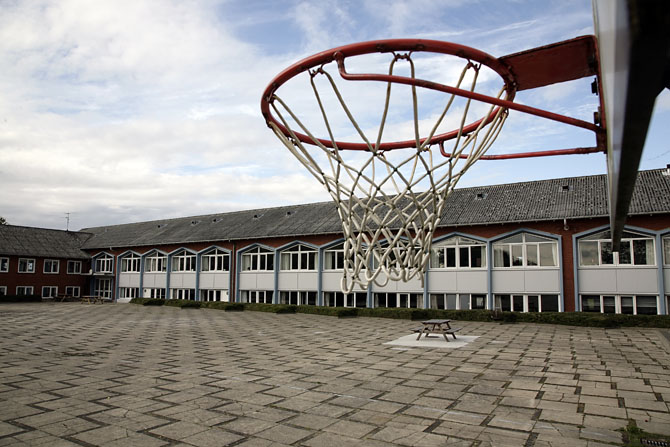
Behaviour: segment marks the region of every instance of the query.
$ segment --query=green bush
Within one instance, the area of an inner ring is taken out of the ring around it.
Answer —
[[[294,305],[285,305],[281,304],[279,305],[275,305],[274,309],[274,313],[279,314],[293,314],[297,312],[298,306]]]
[[[356,308],[338,308],[336,314],[338,318],[341,318],[354,317],[358,316],[358,309]]]
[[[137,304],[147,306],[159,306],[164,305],[166,300],[158,298],[132,298],[130,301],[131,304]]]
[[[41,302],[43,298],[39,295],[0,295],[0,303],[16,303],[37,302]]]

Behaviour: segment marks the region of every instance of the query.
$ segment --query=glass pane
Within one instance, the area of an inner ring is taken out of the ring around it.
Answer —
[[[559,310],[558,299],[558,295],[541,295],[541,304],[542,312],[558,312]]]
[[[513,245],[511,246],[512,252],[512,256],[513,266],[522,266],[523,264],[523,258],[522,245]]]
[[[540,266],[557,266],[557,243],[550,243],[539,244],[540,260]]]
[[[511,299],[510,295],[495,295],[496,303],[495,309],[499,309],[503,311],[511,311]]]
[[[481,246],[473,246],[470,248],[471,252],[471,263],[473,268],[482,267],[486,266],[485,255],[485,247]]]
[[[447,294],[446,297],[446,308],[449,309],[456,309],[456,300],[457,296],[454,294]]]
[[[582,303],[582,312],[600,312],[600,296],[594,295],[584,295],[581,297]]]
[[[485,295],[472,295],[472,299],[471,303],[472,309],[485,309],[486,307],[486,299]]]
[[[603,309],[604,313],[616,313],[615,298],[614,296],[604,296],[603,299]]]
[[[528,298],[528,311],[531,312],[538,312],[539,310],[539,296],[535,295],[529,295]]]
[[[469,247],[459,247],[459,267],[470,267],[470,252]]]
[[[456,267],[456,251],[455,247],[447,247],[446,250],[446,267],[452,267],[450,268]]]
[[[274,270],[274,256],[273,254],[269,254],[267,255],[266,256],[266,269],[269,270]]]
[[[631,264],[631,252],[630,245],[631,241],[621,241],[619,255],[619,264],[625,265],[627,264]]]
[[[470,295],[466,294],[463,294],[459,295],[459,301],[460,307],[458,307],[462,310],[466,310],[470,309]]]
[[[526,245],[526,249],[527,265],[530,266],[537,266],[538,264],[538,249],[537,244],[528,244]]]
[[[522,243],[523,241],[523,234],[520,233],[501,240],[501,241],[498,242],[502,244],[517,243]]]
[[[637,265],[655,265],[654,257],[653,240],[649,239],[644,240],[634,240],[633,243],[634,263]]]
[[[524,300],[522,295],[514,295],[513,298],[513,311],[523,312],[524,310]]]
[[[670,237],[667,237],[663,239],[664,253],[664,264],[666,265],[670,265]]]
[[[242,258],[242,270],[250,270],[251,266],[251,259],[249,255],[243,255]]]
[[[602,241],[600,244],[601,264],[605,265],[609,265],[613,264],[613,259],[612,246],[611,242]]]
[[[433,309],[445,309],[445,302],[444,295],[442,294],[430,294],[430,308]]]
[[[636,296],[636,310],[638,315],[657,315],[657,300],[655,296]]]
[[[535,235],[527,233],[525,233],[525,241],[528,242],[546,242],[549,240],[548,238]]]
[[[431,250],[430,263],[430,267],[434,269],[437,268],[442,268],[443,266],[444,265],[440,265],[440,254],[443,250],[440,248],[433,248]],[[443,256],[442,254],[442,258],[443,260]],[[328,268],[327,265],[326,268]]]
[[[494,246],[494,267],[510,267],[510,263],[509,246],[505,245],[501,245],[499,246]]]

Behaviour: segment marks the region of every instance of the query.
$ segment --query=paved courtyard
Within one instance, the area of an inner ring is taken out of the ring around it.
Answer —
[[[383,344],[408,334],[417,324],[409,321],[360,318],[346,319],[302,314],[290,315],[113,304],[48,303],[0,305],[0,445],[204,446],[492,446],[601,446],[621,443],[621,429],[630,417],[647,431],[670,435],[670,345],[658,329],[600,329],[542,325],[459,322],[462,334],[480,337],[457,349],[403,347]]]

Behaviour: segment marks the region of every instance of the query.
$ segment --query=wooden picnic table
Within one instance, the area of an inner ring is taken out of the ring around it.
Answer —
[[[81,303],[86,303],[91,304],[100,303],[100,304],[104,303],[107,299],[101,296],[95,295],[85,295],[81,297]]]
[[[451,320],[447,319],[432,319],[428,320],[422,321],[421,322],[423,326],[415,329],[414,331],[418,333],[417,340],[419,340],[423,334],[425,339],[431,334],[441,334],[448,343],[449,341],[447,335],[451,334],[455,340],[456,339],[455,332],[459,331],[462,328],[452,328],[450,324]]]

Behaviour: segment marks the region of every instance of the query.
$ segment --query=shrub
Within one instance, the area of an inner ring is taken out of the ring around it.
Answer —
[[[354,317],[358,316],[358,309],[356,308],[338,308],[336,312],[337,317],[340,318]]]
[[[167,303],[165,299],[155,298],[146,298],[142,305],[147,306],[161,306]]]

